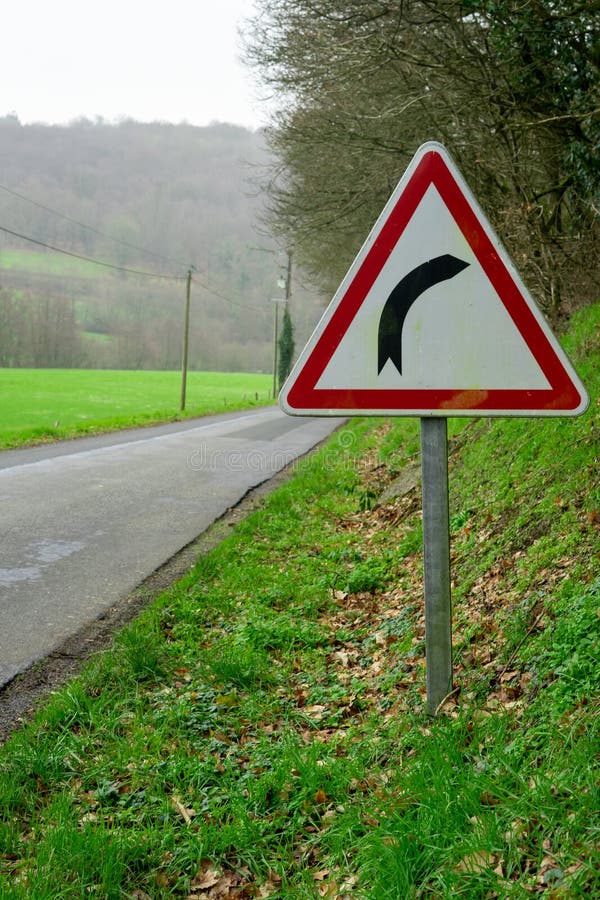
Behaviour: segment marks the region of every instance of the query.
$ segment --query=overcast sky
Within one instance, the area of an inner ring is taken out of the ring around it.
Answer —
[[[238,26],[254,11],[254,0],[103,0],[9,0],[2,4],[2,37],[0,41],[0,116],[15,112],[22,122],[66,123],[76,118],[101,116],[110,121],[126,116],[142,121],[188,122],[200,126],[216,120],[254,128],[266,122],[266,110],[250,73],[241,65]]]

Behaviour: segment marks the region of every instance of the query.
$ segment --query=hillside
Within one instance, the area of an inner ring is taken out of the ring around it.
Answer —
[[[9,740],[0,757],[0,886],[6,898],[88,896],[154,898],[239,898],[405,900],[409,898],[577,898],[600,896],[598,750],[600,746],[599,489],[600,305],[578,312],[563,342],[591,396],[591,409],[580,418],[451,421],[450,478],[455,688],[433,721],[424,714],[425,675],[419,478],[397,480],[419,468],[418,421],[354,419],[233,531],[224,523],[228,536],[119,637],[112,652],[94,658],[81,677],[53,696],[34,724]]]
[[[269,371],[272,364],[273,309],[270,300],[281,293],[276,281],[285,274],[286,256],[260,228],[264,201],[252,182],[268,160],[262,134],[232,125],[217,124],[206,127],[125,121],[117,125],[81,120],[68,126],[22,125],[13,117],[0,118],[0,225],[11,232],[119,267],[183,278],[190,264],[195,266],[192,300],[191,363],[194,368]],[[179,365],[185,288],[183,280],[152,278],[96,265],[52,251],[0,230],[0,365],[136,368],[175,368]],[[294,272],[292,307],[298,343],[305,341],[321,311],[322,301],[304,287]]]

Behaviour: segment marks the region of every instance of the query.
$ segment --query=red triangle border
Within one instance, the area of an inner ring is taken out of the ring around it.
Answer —
[[[467,196],[468,188],[461,186],[439,149],[429,144],[422,147],[415,157],[416,166],[348,286],[299,372],[293,372],[282,392],[282,407],[291,414],[356,411],[360,414],[435,414],[439,415],[542,414],[578,414],[587,407],[587,397],[575,374],[567,371],[568,362],[562,360],[531,307],[510,271]],[[433,183],[544,374],[551,388],[538,390],[493,389],[487,390],[407,389],[316,389],[318,381],[359,309],[428,189]]]

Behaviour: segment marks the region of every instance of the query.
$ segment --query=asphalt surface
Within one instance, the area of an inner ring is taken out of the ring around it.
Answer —
[[[254,488],[312,448],[339,426],[341,419],[288,417],[273,407],[49,445],[0,453],[0,687],[44,657],[126,595]]]

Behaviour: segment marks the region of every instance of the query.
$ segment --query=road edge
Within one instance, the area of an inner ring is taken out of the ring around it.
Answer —
[[[134,589],[59,645],[48,655],[34,662],[0,687],[0,745],[33,718],[40,702],[51,693],[76,676],[90,657],[109,648],[116,632],[131,621],[172,585],[190,571],[200,557],[208,553],[230,534],[234,527],[260,506],[265,497],[292,478],[298,462],[318,451],[340,429],[341,425],[326,437],[275,474],[249,489],[236,504],[230,507],[206,529],[148,576]]]

